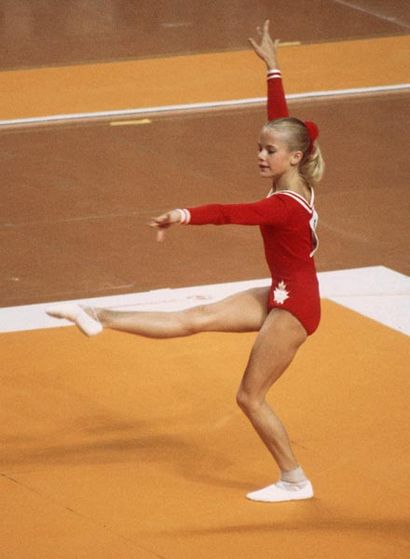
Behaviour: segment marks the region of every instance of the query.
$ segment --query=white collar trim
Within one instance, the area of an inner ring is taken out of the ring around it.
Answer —
[[[283,194],[292,198],[304,207],[309,213],[313,214],[314,195],[314,191],[315,190],[311,189],[311,198],[309,203],[304,197],[297,193],[293,191],[289,190],[282,190],[274,192],[271,190],[267,197],[269,197],[274,195]]]

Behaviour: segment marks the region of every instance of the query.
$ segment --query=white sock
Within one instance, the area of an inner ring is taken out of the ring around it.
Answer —
[[[50,316],[60,319],[65,319],[74,323],[82,332],[88,336],[94,336],[102,332],[103,328],[94,309],[93,312],[94,317],[92,317],[79,305],[72,303],[65,303],[63,304],[58,304],[46,309],[46,313]]]
[[[286,483],[298,485],[296,486],[301,487],[308,481],[308,479],[303,470],[299,465],[298,467],[292,470],[288,471],[282,471],[281,474],[280,480]]]

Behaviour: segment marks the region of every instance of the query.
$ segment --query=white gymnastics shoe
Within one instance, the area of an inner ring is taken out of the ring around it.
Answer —
[[[80,305],[67,303],[68,304],[58,304],[46,309],[46,313],[53,318],[64,319],[74,323],[86,336],[94,336],[102,332],[103,327],[96,317],[92,318]]]
[[[279,481],[276,483],[259,490],[249,493],[245,496],[250,500],[262,502],[284,502],[288,501],[309,499],[314,496],[313,488],[310,481],[307,480],[299,483],[291,483],[283,481]]]

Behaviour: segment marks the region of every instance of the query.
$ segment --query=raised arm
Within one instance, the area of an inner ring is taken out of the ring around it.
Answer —
[[[289,114],[282,82],[282,78],[277,59],[277,48],[279,44],[279,40],[272,41],[269,31],[269,20],[266,20],[261,30],[258,26],[257,31],[260,37],[260,42],[258,43],[253,39],[249,37],[249,41],[255,52],[266,64],[268,74],[267,78],[268,82],[267,88],[268,92],[267,112],[269,120],[289,116]]]

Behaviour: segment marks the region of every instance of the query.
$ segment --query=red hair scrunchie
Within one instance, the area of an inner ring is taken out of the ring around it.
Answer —
[[[319,129],[317,125],[314,122],[310,121],[304,121],[304,123],[308,131],[308,133],[310,140],[310,146],[308,150],[308,154],[312,153],[314,147],[314,143],[319,136]]]

